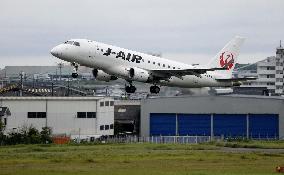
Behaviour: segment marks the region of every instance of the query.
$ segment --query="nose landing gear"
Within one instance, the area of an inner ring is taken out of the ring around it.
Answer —
[[[150,92],[156,94],[158,94],[160,92],[160,88],[156,85],[150,87]]]
[[[77,78],[78,77],[78,73],[77,73],[79,65],[77,63],[73,62],[74,63],[70,63],[72,64],[70,65],[74,67],[73,71],[74,71],[71,76],[73,77],[71,78]]]

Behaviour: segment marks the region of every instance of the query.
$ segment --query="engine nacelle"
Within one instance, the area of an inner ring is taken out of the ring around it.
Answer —
[[[110,68],[112,69],[107,70],[107,73],[112,74],[114,74],[121,78],[128,80],[134,81],[147,82],[151,81],[153,79],[151,74],[146,70],[139,68],[136,67],[130,68],[122,66],[117,66],[115,67]]]
[[[108,74],[101,70],[95,69],[93,69],[92,74],[93,72],[93,76],[97,79],[96,80],[109,82],[109,81],[113,80],[117,80],[118,78],[115,76]]]
[[[142,82],[146,82],[151,80],[152,78],[151,74],[146,70],[134,67],[135,68],[132,68],[128,69],[128,73],[130,80],[138,81]]]

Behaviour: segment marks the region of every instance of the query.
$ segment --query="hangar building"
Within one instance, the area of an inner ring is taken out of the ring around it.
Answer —
[[[145,137],[152,136],[205,136],[231,138],[242,137],[257,139],[284,139],[284,98],[278,97],[254,96],[190,96],[188,97],[170,97],[162,98],[146,99],[141,102],[141,125],[140,134]]]
[[[8,132],[15,130],[23,126],[31,126],[36,127],[40,132],[43,127],[50,127],[53,135],[64,135],[71,136],[71,138],[80,138],[97,137],[103,135],[113,135],[114,129],[114,99],[107,97],[0,97],[0,106],[9,108],[10,112],[10,116],[7,117],[5,131]]]

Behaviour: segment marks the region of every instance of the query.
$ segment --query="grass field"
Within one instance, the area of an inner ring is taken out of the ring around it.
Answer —
[[[25,145],[21,145],[6,147],[0,147],[0,174],[33,174],[38,175],[42,174],[49,175],[81,174],[83,175],[90,174],[113,175],[149,175],[153,174],[164,175],[184,175],[188,174],[197,175],[213,175],[217,174],[240,175],[248,174],[252,175],[261,174],[266,175],[271,174],[275,174],[275,167],[278,165],[284,165],[284,153],[267,153],[255,151],[243,153],[239,152],[235,153],[227,152],[222,151],[224,144],[208,143],[207,144],[189,145],[129,144],[82,145]],[[284,148],[284,142],[267,142],[265,143],[257,142],[251,143],[234,143],[237,144],[263,145],[262,148]]]

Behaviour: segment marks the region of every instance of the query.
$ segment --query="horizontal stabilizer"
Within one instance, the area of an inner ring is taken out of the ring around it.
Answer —
[[[245,77],[243,78],[236,78],[222,79],[216,79],[217,81],[224,82],[231,82],[246,81],[255,80],[258,78],[256,77]]]

